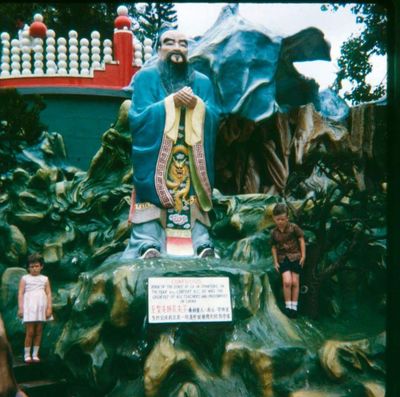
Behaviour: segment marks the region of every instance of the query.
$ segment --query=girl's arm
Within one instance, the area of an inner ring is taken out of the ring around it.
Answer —
[[[47,303],[46,314],[46,318],[50,318],[52,315],[52,300],[51,289],[49,280],[47,280],[47,282],[45,286],[45,292],[47,296]]]
[[[22,277],[19,284],[18,295],[18,315],[21,319],[23,317],[23,313],[24,297],[25,285],[25,281]]]
[[[305,241],[304,237],[299,237],[299,239],[301,255],[300,261],[299,261],[301,266],[303,267],[304,265],[305,260],[306,256],[306,250]]]
[[[276,247],[273,244],[271,249],[272,251],[273,260],[274,262],[274,266],[275,270],[279,272],[279,264],[278,260]]]

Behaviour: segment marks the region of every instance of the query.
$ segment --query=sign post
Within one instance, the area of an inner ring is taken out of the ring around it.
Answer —
[[[229,282],[229,277],[154,277],[148,279],[148,313],[149,323],[216,322],[228,322],[232,321],[232,312]]]

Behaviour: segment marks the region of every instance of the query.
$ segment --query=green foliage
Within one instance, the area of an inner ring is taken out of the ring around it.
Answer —
[[[385,285],[381,282],[385,275],[386,239],[386,195],[377,185],[371,184],[366,190],[360,190],[353,170],[359,165],[360,159],[350,153],[335,154],[327,152],[308,157],[300,170],[292,172],[287,185],[288,193],[293,198],[303,198],[303,205],[297,209],[292,208],[294,219],[306,232],[307,237],[307,260],[305,273],[303,279],[305,285],[309,286],[310,290],[305,300],[307,313],[313,317],[319,315],[323,307],[326,312],[341,313],[354,306],[350,304],[350,300],[365,299],[365,291],[374,287],[368,298],[373,306],[377,308],[384,299]],[[309,181],[318,170],[320,185],[309,186]],[[334,278],[343,277],[347,282],[335,286]],[[309,192],[304,192],[305,186]]]
[[[376,100],[384,96],[386,92],[386,85],[384,81],[380,82],[377,86],[373,87],[365,81],[372,70],[372,66],[370,62],[371,55],[387,55],[387,37],[388,33],[387,18],[387,10],[379,4],[353,4],[350,7],[352,13],[356,15],[356,23],[363,25],[363,30],[357,35],[352,35],[343,44],[341,48],[341,55],[338,61],[339,71],[333,88],[337,90],[342,89],[342,80],[349,80],[353,85],[352,91],[344,93],[344,97],[349,100],[354,104]],[[336,11],[341,7],[346,7],[346,4],[329,4],[321,6],[322,11]]]
[[[24,98],[13,89],[0,90],[0,101],[2,105],[0,109],[0,175],[12,169],[16,164],[15,159],[16,155],[26,146],[31,145],[37,140],[45,127],[40,121],[40,112],[46,107],[39,96],[33,96],[33,102],[30,106]]]
[[[90,37],[90,33],[94,30],[98,30],[103,38],[112,38],[114,26],[114,21],[117,16],[118,3],[107,2],[53,3],[10,3],[4,2],[0,4],[0,21],[3,31],[9,32],[13,38],[16,36],[18,29],[16,26],[17,17],[23,19],[28,25],[32,23],[34,14],[41,13],[44,18],[44,22],[49,29],[53,29],[56,33],[58,37],[67,37],[70,30],[76,30],[80,37]],[[143,15],[139,14],[134,3],[128,3],[124,5],[128,8],[128,15],[135,19],[139,19],[139,24],[142,25],[139,29],[139,38],[148,37],[153,39],[158,30],[164,23],[175,24],[177,19],[176,12],[172,3],[146,3],[145,11]]]
[[[116,5],[112,3],[89,3],[65,3],[61,4],[53,3],[3,3],[0,5],[1,25],[3,30],[8,32],[15,36],[17,32],[15,24],[17,18],[21,18],[26,24],[30,25],[33,21],[34,14],[38,13],[42,14],[44,18],[44,22],[49,29],[54,29],[58,37],[67,37],[69,30],[76,30],[81,37],[89,37],[92,30],[98,30],[102,36],[111,38],[113,30],[113,22],[116,16]]]
[[[150,38],[154,42],[157,38],[160,29],[166,26],[173,28],[177,28],[177,14],[173,3],[146,3],[146,4],[143,14],[142,12],[138,18],[139,28],[134,34],[141,40],[145,38]]]

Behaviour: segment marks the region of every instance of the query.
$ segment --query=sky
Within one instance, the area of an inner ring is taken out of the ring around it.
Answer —
[[[320,29],[331,44],[331,62],[325,61],[300,62],[294,64],[300,73],[313,78],[319,83],[321,90],[332,84],[338,69],[336,60],[340,55],[341,44],[352,34],[357,34],[360,30],[362,25],[355,23],[356,16],[352,14],[349,7],[341,8],[336,12],[324,12],[320,10],[321,4],[281,3],[239,3],[239,14],[244,18],[256,24],[264,25],[274,36],[289,36],[301,30],[312,26]],[[227,3],[175,3],[178,17],[179,29],[191,37],[205,33],[216,21],[221,10]],[[373,65],[373,71],[367,81],[374,84],[378,84],[385,78],[387,69],[386,57],[375,57],[371,60]],[[344,82],[344,90],[350,89],[351,85]]]

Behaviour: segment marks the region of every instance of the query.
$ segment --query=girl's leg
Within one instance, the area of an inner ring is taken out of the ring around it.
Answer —
[[[38,353],[41,342],[42,335],[43,329],[43,323],[41,322],[37,322],[33,324],[35,324],[35,329],[34,327],[35,332],[33,340],[33,352],[32,357],[33,359],[37,359],[38,357]]]
[[[41,342],[42,335],[43,329],[43,323],[41,322],[37,322],[36,321],[34,330],[35,330],[34,334],[33,343],[34,346],[40,346]]]
[[[295,310],[297,310],[298,301],[299,295],[299,274],[295,273],[296,272],[291,272],[292,285],[291,290],[291,299],[294,311]]]
[[[285,271],[282,275],[283,292],[285,303],[286,308],[290,308],[290,303],[292,295],[292,276],[290,271]]]
[[[28,362],[29,361],[31,361],[31,350],[34,334],[34,323],[33,323],[27,322],[29,323],[25,323],[26,333],[24,345],[24,360]]]
[[[32,346],[33,339],[34,335],[34,323],[30,322],[26,323],[25,322],[26,331],[25,342],[24,346],[27,348]]]

